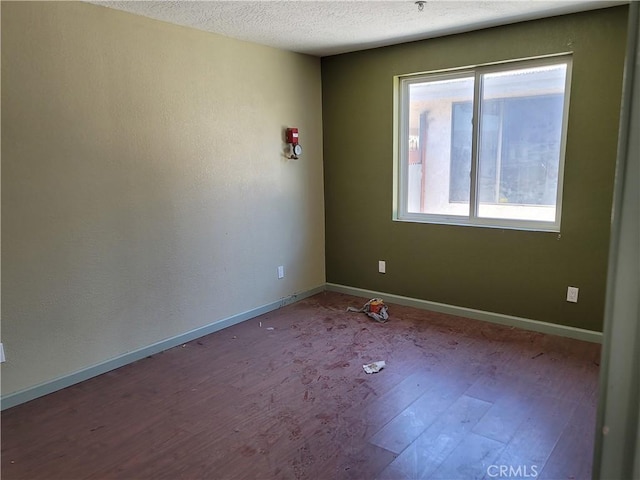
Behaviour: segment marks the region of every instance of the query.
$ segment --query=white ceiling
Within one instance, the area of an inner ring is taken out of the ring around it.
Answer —
[[[323,56],[388,45],[521,21],[629,3],[625,1],[573,0],[568,1],[524,0],[498,1],[428,0],[420,12],[414,0],[304,1],[253,0],[209,1],[105,1],[93,0],[92,3],[164,21],[287,50],[319,56]]]

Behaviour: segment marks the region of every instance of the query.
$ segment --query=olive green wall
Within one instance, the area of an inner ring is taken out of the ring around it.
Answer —
[[[517,24],[446,37],[330,57],[322,58],[326,243],[326,269],[328,282],[597,331],[602,331],[611,208],[628,9],[625,6]],[[573,51],[573,72],[566,153],[561,234],[398,222],[392,222],[393,158],[393,77],[397,75],[552,54]],[[566,290],[569,285],[580,287],[579,303],[566,303]],[[377,260],[387,261],[387,274],[377,274]]]

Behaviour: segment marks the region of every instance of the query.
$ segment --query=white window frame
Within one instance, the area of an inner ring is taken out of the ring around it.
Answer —
[[[570,53],[563,53],[557,55],[521,60],[439,71],[394,76],[394,165],[393,220],[398,221],[484,227],[552,232],[560,232],[564,175],[564,170],[572,65],[572,57]],[[480,117],[480,105],[483,91],[482,79],[484,74],[551,65],[566,64],[566,71],[560,152],[559,159],[555,222],[478,217],[479,202],[477,193],[478,143],[480,124],[476,119]],[[408,212],[408,183],[409,153],[408,148],[409,88],[410,84],[428,81],[453,79],[474,76],[473,119],[471,174],[469,215],[465,216]]]

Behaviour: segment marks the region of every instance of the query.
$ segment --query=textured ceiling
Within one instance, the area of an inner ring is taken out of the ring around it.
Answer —
[[[164,21],[225,35],[230,37],[317,56],[323,56],[450,34],[525,20],[606,7],[629,2],[621,1],[555,1],[533,0],[485,1],[430,0],[425,3],[423,11],[419,11],[415,0],[367,1],[277,1],[267,0],[245,1],[162,1],[147,0],[143,1],[90,1],[92,3]]]

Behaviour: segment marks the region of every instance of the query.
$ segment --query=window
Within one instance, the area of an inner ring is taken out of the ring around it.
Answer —
[[[552,231],[560,231],[563,164],[571,64],[570,56],[557,57],[486,66],[451,72],[415,75],[398,77],[396,131],[398,148],[396,162],[397,181],[394,219],[408,221],[459,224]]]

